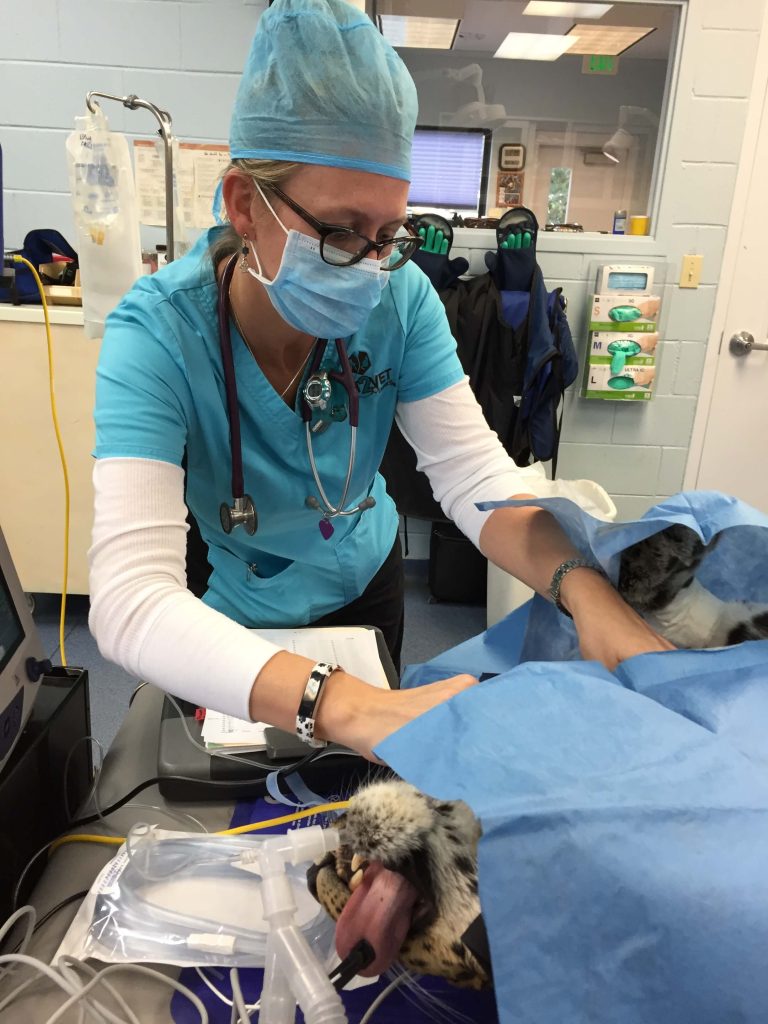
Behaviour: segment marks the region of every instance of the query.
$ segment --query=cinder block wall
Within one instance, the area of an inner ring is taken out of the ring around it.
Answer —
[[[689,0],[681,66],[674,101],[670,141],[662,177],[661,204],[653,239],[582,239],[572,236],[547,237],[540,242],[540,261],[550,284],[563,286],[569,299],[569,315],[582,351],[585,342],[583,320],[591,261],[647,259],[670,262],[672,280],[678,279],[681,257],[688,252],[704,255],[703,284],[695,291],[670,290],[657,396],[650,403],[613,405],[580,400],[575,392],[568,395],[560,467],[561,476],[595,478],[615,496],[622,517],[636,517],[655,501],[681,488],[716,294],[765,0],[742,0],[726,5],[719,0]],[[138,95],[172,111],[177,136],[190,141],[225,141],[238,78],[257,19],[266,5],[235,0],[70,0],[65,4],[44,0],[26,5],[0,0],[3,30],[0,34],[0,140],[4,156],[6,245],[19,245],[30,227],[53,226],[74,237],[63,145],[89,90]],[[138,138],[155,132],[152,116],[110,104],[104,107],[112,126]],[[465,247],[474,267],[482,270],[482,252],[493,245],[492,233],[479,232],[456,239],[457,252]],[[426,557],[426,524],[410,523],[411,556]]]

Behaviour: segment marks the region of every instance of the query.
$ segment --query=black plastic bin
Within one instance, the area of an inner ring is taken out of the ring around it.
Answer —
[[[433,521],[431,529],[428,586],[435,601],[485,605],[487,589],[487,560],[453,523]]]

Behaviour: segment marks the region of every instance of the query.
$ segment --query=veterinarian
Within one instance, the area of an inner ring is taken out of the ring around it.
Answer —
[[[548,484],[540,468],[517,469],[486,424],[461,368],[439,299],[420,270],[408,261],[416,246],[404,228],[417,100],[414,85],[402,61],[363,13],[339,0],[278,0],[261,17],[235,103],[230,136],[232,164],[223,177],[222,198],[228,224],[211,229],[189,254],[152,276],[140,279],[108,319],[99,363],[96,402],[95,518],[90,556],[91,627],[102,653],[135,674],[199,705],[294,730],[309,741],[340,741],[368,756],[379,741],[400,726],[475,682],[464,675],[410,691],[383,692],[342,671],[280,649],[244,628],[310,624],[378,625],[397,663],[403,631],[403,584],[397,512],[377,471],[395,415],[445,511],[494,563],[546,595],[554,583],[562,606],[574,618],[584,655],[612,666],[627,656],[666,646],[593,569],[566,564],[578,556],[550,516],[532,508],[478,513],[474,502],[516,496],[563,494],[596,511],[611,509],[609,496],[590,482]],[[208,549],[212,571],[202,600],[186,588],[187,509],[193,514]],[[225,382],[230,352],[234,382]]]

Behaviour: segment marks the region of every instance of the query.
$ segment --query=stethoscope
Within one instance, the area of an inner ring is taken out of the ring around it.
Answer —
[[[305,430],[307,449],[313,478],[320,497],[307,496],[305,506],[321,513],[320,530],[326,540],[333,534],[331,518],[355,515],[375,506],[375,498],[367,497],[352,509],[344,509],[352,478],[356,452],[356,437],[359,420],[359,398],[343,339],[334,340],[342,372],[320,369],[329,339],[316,339],[306,381],[301,391],[300,408]],[[233,505],[223,501],[220,506],[221,527],[228,535],[241,524],[251,537],[258,528],[258,516],[252,497],[244,492],[244,483],[238,395],[230,330],[230,284],[238,258],[236,253],[227,264],[219,284],[218,323],[230,433]],[[342,385],[347,395],[349,409],[350,441],[347,472],[341,498],[337,506],[331,503],[320,480],[313,448],[313,434],[321,433],[331,422],[333,381]]]

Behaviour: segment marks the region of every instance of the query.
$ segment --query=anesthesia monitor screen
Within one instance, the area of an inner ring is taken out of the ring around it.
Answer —
[[[0,572],[0,673],[4,670],[9,661],[24,639],[24,634],[22,626],[12,600],[5,578]]]

